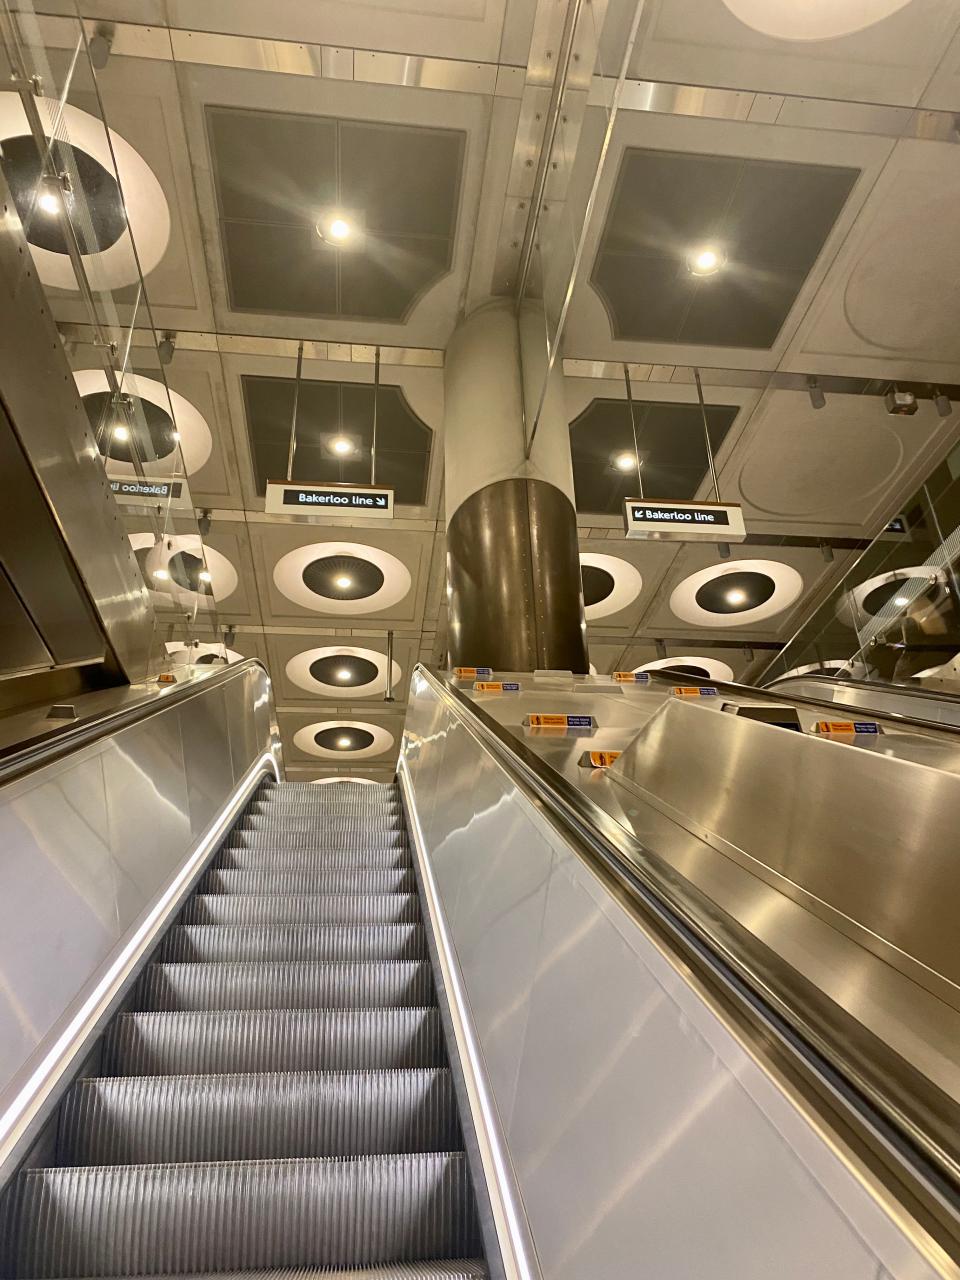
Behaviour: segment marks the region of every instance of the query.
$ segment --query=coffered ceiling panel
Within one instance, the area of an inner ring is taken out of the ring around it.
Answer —
[[[387,641],[383,634],[365,634],[358,628],[351,634],[325,634],[319,631],[309,635],[268,635],[266,639],[271,671],[275,672],[275,695],[279,705],[289,707],[315,703],[326,707],[331,703],[359,708],[382,705],[386,687],[386,663]],[[412,667],[417,659],[418,640],[407,635],[395,638],[393,660],[393,693],[398,706],[405,704]]]

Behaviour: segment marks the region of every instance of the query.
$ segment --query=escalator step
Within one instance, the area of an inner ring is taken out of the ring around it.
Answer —
[[[279,894],[382,894],[414,891],[415,885],[412,869],[357,868],[281,870],[272,867],[255,870],[212,868],[201,880],[200,891],[204,893],[223,893],[256,895]]]
[[[417,923],[420,918],[419,900],[414,893],[382,895],[255,896],[233,895],[195,895],[185,906],[181,919],[183,923],[225,924],[229,925],[302,924]]]
[[[300,1157],[343,1156],[453,1150],[462,1146],[449,1069],[421,1069],[389,1072],[305,1073],[103,1078],[80,1080],[69,1093],[61,1118],[57,1162],[64,1165],[170,1163]]]
[[[372,832],[378,833],[385,830],[400,832],[402,823],[399,814],[390,812],[368,811],[343,812],[324,811],[317,814],[301,814],[247,813],[237,823],[235,830],[272,831],[279,829],[294,831],[315,831],[319,825],[326,831],[365,837]]]
[[[168,1075],[368,1069],[380,1070],[447,1065],[439,1012],[436,1007],[364,1010],[287,1010],[119,1014],[104,1036],[102,1071],[108,1075]]]
[[[178,926],[168,932],[159,957],[168,962],[259,960],[263,961],[334,960],[419,960],[427,957],[425,933],[422,925],[403,924],[399,925],[298,925],[247,927],[235,927],[223,925],[194,925]]]
[[[300,962],[157,963],[149,965],[138,985],[136,998],[139,1009],[146,1012],[286,1009],[348,1009],[425,1006],[434,1000],[433,977],[430,965],[423,961],[354,962]]]
[[[477,1257],[480,1242],[464,1154],[430,1153],[356,1158],[38,1169],[22,1172],[5,1209],[4,1238],[9,1241],[13,1277],[47,1278],[197,1272],[273,1267],[354,1266],[442,1257]]]
[[[275,849],[351,850],[357,852],[373,849],[403,849],[407,847],[405,832],[393,828],[379,832],[369,832],[359,836],[356,832],[339,832],[323,824],[312,824],[301,830],[287,831],[279,828],[271,831],[260,831],[236,829],[230,835],[229,846],[234,848]]]
[[[169,1275],[150,1276],[149,1280],[488,1280],[488,1271],[480,1260],[454,1259],[422,1262],[389,1264],[372,1268],[328,1269],[301,1268],[293,1269],[277,1268],[242,1271],[227,1271],[216,1273],[195,1273],[175,1276]],[[127,1280],[121,1277],[113,1277],[106,1280]]]
[[[224,847],[218,854],[215,865],[225,869],[252,870],[274,869],[279,870],[331,870],[355,868],[388,869],[400,869],[413,866],[411,856],[407,849],[391,849],[356,852],[349,850],[337,850],[322,852],[311,850],[249,849]]]

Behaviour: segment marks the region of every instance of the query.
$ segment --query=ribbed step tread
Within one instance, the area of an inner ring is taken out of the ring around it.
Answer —
[[[391,811],[371,810],[337,810],[328,809],[315,813],[282,814],[271,812],[245,813],[236,825],[235,830],[263,831],[285,830],[296,831],[334,831],[340,834],[364,835],[371,831],[379,832],[386,829],[395,832],[402,831],[402,823],[399,814]]]
[[[295,925],[238,927],[222,925],[189,925],[173,927],[166,935],[159,958],[166,962],[275,961],[310,961],[333,960],[356,961],[425,959],[427,955],[425,932],[421,924],[394,925]]]
[[[275,848],[263,849],[248,849],[225,847],[217,855],[214,865],[225,869],[248,870],[263,870],[267,869],[286,870],[403,869],[412,867],[412,856],[407,848],[356,851],[350,849],[319,851],[310,849],[288,850]]]
[[[371,830],[364,825],[361,832],[336,829],[326,824],[317,824],[299,829],[274,828],[268,831],[234,828],[226,845],[231,848],[277,849],[305,849],[339,851],[343,850],[362,851],[370,849],[394,849],[407,847],[405,833],[397,828]]]
[[[261,896],[270,894],[303,895],[383,894],[413,891],[416,886],[412,869],[353,868],[280,870],[271,867],[258,870],[213,868],[204,875],[200,887],[202,893],[223,893]]]
[[[121,1014],[113,1021],[105,1037],[102,1069],[106,1075],[175,1075],[328,1070],[393,1069],[447,1065],[439,1012],[435,1006],[416,1009],[194,1012]]]
[[[229,1271],[214,1273],[194,1273],[175,1277],[171,1275],[151,1276],[149,1280],[488,1280],[488,1272],[481,1260],[455,1260],[389,1264],[370,1268],[322,1270],[312,1268]],[[106,1280],[128,1280],[122,1277],[113,1277]]]
[[[354,1266],[438,1257],[477,1256],[479,1239],[465,1157],[458,1152],[339,1159],[34,1169],[20,1175],[6,1210],[5,1231],[15,1277],[53,1278],[195,1272],[274,1267]]]
[[[462,1145],[449,1069],[417,1069],[385,1072],[343,1072],[105,1078],[81,1080],[70,1091],[61,1116],[57,1162],[63,1165],[108,1165],[363,1155],[455,1150]]]
[[[155,963],[148,966],[137,989],[137,1005],[144,1012],[242,1010],[349,1009],[426,1006],[435,998],[431,966],[423,961],[345,962],[300,962]]]
[[[419,899],[414,893],[383,895],[288,895],[247,896],[243,895],[195,895],[186,905],[181,917],[181,923],[198,923],[236,925],[407,923],[415,923],[420,921]]]

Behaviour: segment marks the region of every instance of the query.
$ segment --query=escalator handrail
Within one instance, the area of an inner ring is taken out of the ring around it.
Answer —
[[[830,676],[823,672],[813,671],[803,674],[785,673],[772,679],[764,688],[773,689],[777,684],[795,681],[806,681],[819,682],[831,687],[854,688],[906,696],[915,699],[956,704],[960,707],[960,695],[946,690],[941,691],[905,684],[839,676]]]
[[[507,771],[513,783],[557,824],[567,838],[612,877],[641,916],[730,1007],[736,1021],[747,1024],[766,1046],[776,1045],[790,1075],[800,1075],[816,1095],[885,1162],[891,1151],[899,1153],[897,1175],[940,1222],[944,1205],[949,1205],[947,1233],[954,1241],[960,1217],[960,1154],[956,1146],[960,1107],[849,1014],[825,999],[819,990],[702,893],[456,686],[449,674],[419,663],[415,670]]]
[[[732,697],[765,700],[781,704],[785,697],[795,705],[812,709],[828,710],[838,704],[830,700],[820,700],[796,694],[775,693],[769,686],[763,688],[684,673],[681,678],[685,685],[712,687]],[[888,709],[879,709],[861,705],[857,709],[860,713],[907,728],[915,728],[954,737],[960,735],[960,726],[909,715]],[[654,682],[675,686],[679,677],[667,669],[651,670],[649,674]],[[909,695],[924,693],[928,696],[937,697],[928,691],[905,689]],[[857,687],[865,682],[851,681],[846,683],[851,687]],[[886,689],[890,687],[874,683],[873,688]],[[832,678],[828,678],[832,684],[839,683]]]
[[[114,709],[91,716],[16,745],[5,757],[0,758],[0,787],[98,740],[111,736],[131,725],[139,723],[170,708],[174,705],[205,694],[255,668],[263,669],[269,683],[269,674],[260,659],[249,658],[220,668],[212,669],[209,674],[182,684],[154,685],[143,696]]]

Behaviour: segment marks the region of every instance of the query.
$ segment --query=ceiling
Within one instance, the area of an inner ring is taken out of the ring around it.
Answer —
[[[104,206],[87,242],[89,274],[118,333],[134,323],[128,389],[162,477],[172,444],[162,379],[170,386],[193,509],[209,512],[210,582],[200,581],[186,541],[154,602],[214,604],[236,653],[261,657],[272,671],[290,776],[391,776],[413,663],[444,659],[443,351],[461,314],[514,288],[546,120],[564,7],[552,0],[165,0],[81,0],[90,35],[106,29],[113,47],[95,82],[79,73],[70,85],[67,134]],[[555,323],[583,228],[581,261],[560,343],[587,587],[590,659],[601,672],[677,657],[717,674],[751,671],[825,597],[960,435],[957,410],[941,418],[929,396],[933,386],[960,384],[960,240],[953,229],[960,190],[960,0],[911,0],[858,30],[794,31],[795,6],[769,5],[759,25],[745,0],[650,0],[644,7],[615,121],[608,109],[637,6],[630,0],[596,1],[590,25],[577,32],[561,123],[547,169],[545,207],[532,276]],[[644,480],[647,497],[707,499],[714,495],[693,369],[699,367],[721,498],[743,504],[749,537],[724,561],[710,545],[625,542],[617,505]],[[264,482],[286,476],[299,341],[304,342],[294,479],[370,481],[397,488],[395,519],[266,515]],[[28,229],[93,424],[106,409],[87,313],[40,221]],[[110,126],[155,328],[176,333],[173,360],[161,370],[109,212],[111,188],[97,93]],[[72,33],[66,0],[49,0],[40,28],[54,77],[66,78]],[[888,417],[879,393],[896,379],[917,385],[922,399],[915,417]],[[0,133],[15,139],[25,130],[0,100]],[[691,257],[714,249],[719,270],[697,276]],[[815,409],[805,384],[812,375],[825,391],[825,407]],[[351,245],[336,245],[335,219],[351,223]],[[123,441],[103,445],[124,464]]]

